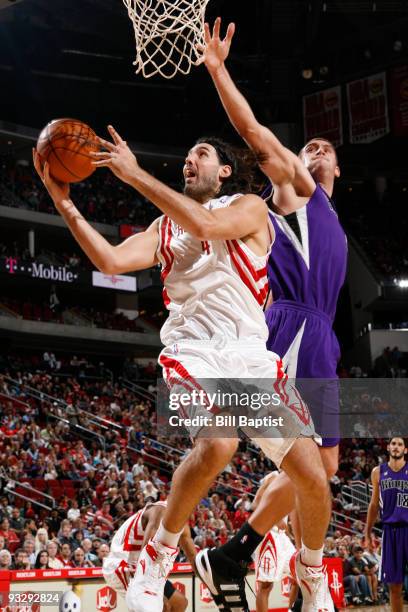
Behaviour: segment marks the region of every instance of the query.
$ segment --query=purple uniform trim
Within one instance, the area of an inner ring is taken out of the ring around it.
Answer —
[[[345,234],[330,200],[322,188],[318,184],[315,191],[307,204],[295,212],[300,229],[302,241],[300,242],[284,217],[271,211],[270,217],[274,226],[276,237],[268,263],[268,277],[274,301],[287,300],[308,306],[327,315],[332,323],[334,319],[338,296],[345,279],[347,260],[347,243]]]
[[[408,462],[400,470],[396,472],[391,469],[387,463],[380,465],[380,472],[379,489],[380,495],[381,517],[383,524],[406,524],[408,528]]]
[[[383,524],[382,562],[381,566],[382,578],[385,582],[398,584],[403,582],[405,573],[405,567],[408,562],[408,466],[407,462],[398,472],[393,471],[388,464],[380,464],[379,492],[380,496],[381,517]]]
[[[406,572],[406,566],[408,562],[408,525],[404,526],[385,524],[383,532],[382,544],[381,575],[382,581],[389,584],[399,584],[403,583]]]
[[[302,379],[328,379],[327,387],[323,392],[321,386],[299,384],[311,411],[317,430],[323,437],[323,446],[335,446],[339,441],[338,411],[339,407],[336,369],[340,354],[339,345],[332,328],[338,296],[345,279],[347,260],[347,243],[345,234],[329,198],[318,184],[315,191],[307,204],[296,212],[301,236],[301,242],[284,217],[271,211],[270,215],[275,231],[275,240],[267,266],[268,278],[274,301],[266,313],[266,319],[270,333],[267,346],[283,358],[284,366],[290,378]]]

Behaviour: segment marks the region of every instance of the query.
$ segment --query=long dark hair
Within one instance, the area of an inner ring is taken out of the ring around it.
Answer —
[[[219,197],[225,195],[232,195],[238,193],[258,193],[262,179],[258,167],[256,155],[249,149],[238,148],[228,143],[217,137],[210,136],[199,138],[195,144],[207,143],[215,148],[219,161],[223,165],[229,165],[233,171],[230,176],[222,180],[222,185],[217,195]]]
[[[48,551],[44,550],[40,550],[37,555],[36,558],[34,568],[36,569],[40,569],[41,567],[41,563],[40,561],[41,555],[45,553],[47,556],[47,561],[46,568],[49,569],[49,556]]]

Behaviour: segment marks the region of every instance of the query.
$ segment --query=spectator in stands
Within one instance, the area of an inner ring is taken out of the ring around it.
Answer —
[[[14,530],[17,534],[19,537],[24,527],[24,521],[20,514],[20,510],[16,507],[15,506],[12,510],[11,514],[10,523],[10,528]]]
[[[48,564],[51,569],[62,569],[64,566],[62,562],[58,557],[59,551],[59,546],[57,542],[51,539],[47,544],[48,560]]]
[[[329,557],[333,557],[337,556],[337,552],[335,539],[332,537],[327,537],[325,541],[324,552],[324,556]]]
[[[43,354],[42,358],[43,362],[43,366],[47,372],[48,371],[51,370],[50,360],[50,356],[47,350]]]
[[[363,556],[364,551],[362,547],[356,544],[353,549],[353,554],[348,560],[349,563],[348,572],[345,579],[345,586],[347,582],[352,594],[352,599],[353,603],[364,603],[371,605],[373,602],[370,596],[369,584],[367,576],[368,572],[368,565]]]
[[[88,478],[83,480],[80,486],[77,497],[79,506],[84,507],[82,506],[87,506],[92,504],[95,498],[95,491],[91,487],[90,482]],[[91,471],[88,471],[88,476],[92,475]]]
[[[97,524],[95,524],[93,530],[93,535],[92,539],[94,548],[95,548],[95,539],[101,543],[106,543],[106,539],[105,539],[103,530],[101,525]]]
[[[46,528],[43,527],[38,529],[35,538],[35,550],[37,553],[42,550],[46,550],[48,542],[48,532]]]
[[[79,547],[74,550],[73,555],[73,559],[72,563],[73,567],[94,567],[93,563],[89,560],[86,559],[85,556],[84,550],[80,547]]]
[[[8,549],[4,549],[0,550],[0,571],[2,570],[6,570],[11,569],[12,565],[12,558],[10,553]]]
[[[99,538],[95,537],[97,538],[92,539],[92,547],[91,551],[97,558],[97,556],[99,549],[99,548],[103,542],[103,540]]]
[[[103,564],[103,560],[109,555],[110,549],[109,545],[105,543],[101,543],[98,549],[97,555],[97,559],[95,562],[95,566],[101,567]]]
[[[33,537],[26,537],[26,538],[23,543],[23,550],[27,553],[29,561],[32,567],[33,566],[34,566],[36,558],[35,547],[35,541]]]
[[[26,519],[34,518],[35,517],[35,513],[32,507],[32,503],[31,501],[27,501],[25,505],[25,510],[24,514]]]
[[[72,567],[72,551],[70,543],[66,542],[62,544],[61,545],[60,560],[63,564],[63,568],[67,568]]]
[[[72,548],[74,552],[77,548],[82,548],[82,543],[84,539],[84,534],[83,530],[79,528],[79,529],[74,530],[73,534],[72,543]]]
[[[59,543],[62,545],[66,543],[70,544],[71,546],[72,542],[72,526],[71,522],[67,519],[66,519],[61,522],[61,526],[60,531],[58,537]]]
[[[106,535],[113,531],[114,526],[113,523],[113,518],[110,512],[110,506],[109,502],[103,502],[101,510],[96,511],[95,518],[96,525],[99,524],[101,528],[103,535]]]
[[[233,517],[232,522],[234,530],[235,531],[239,530],[244,523],[248,520],[249,516],[249,512],[240,507],[238,507],[238,508],[235,512]]]
[[[8,497],[7,496],[3,496],[0,500],[0,521],[5,517],[10,518],[12,509],[12,507],[9,503]]]
[[[90,563],[95,564],[97,557],[92,551],[92,546],[93,548],[92,542],[89,538],[85,538],[82,543],[82,548],[84,552],[86,560],[92,562]]]
[[[47,550],[40,550],[37,555],[34,567],[35,569],[39,569],[43,570],[46,569],[50,569],[49,562],[49,556]]]
[[[144,486],[142,490],[142,492],[145,500],[146,502],[149,497],[152,502],[157,501],[159,492],[157,488],[155,487],[151,481],[147,481]]]
[[[234,507],[236,509],[240,508],[247,512],[250,510],[251,506],[251,501],[248,495],[246,494],[245,494],[237,500]]]
[[[7,543],[7,546],[13,546],[19,542],[19,537],[14,530],[10,528],[10,523],[9,519],[5,516],[0,524],[0,536],[4,537]]]
[[[50,515],[46,520],[46,522],[48,526],[49,533],[53,535],[54,537],[58,532],[60,527],[61,521],[58,510],[56,509],[52,509]]]
[[[69,509],[67,513],[67,518],[71,521],[75,520],[75,519],[79,518],[80,514],[79,504],[77,499],[71,499],[73,500],[69,500]]]
[[[14,556],[14,563],[12,569],[19,570],[28,570],[32,567],[27,553],[21,548],[20,548],[15,551]]]
[[[378,577],[379,569],[381,562],[381,558],[378,552],[378,543],[373,539],[371,539],[368,544],[367,549],[363,555],[364,560],[367,562],[368,566],[367,577],[368,579],[371,597],[376,604],[378,600]]]
[[[141,475],[144,473],[145,467],[144,461],[142,457],[138,457],[137,461],[133,466],[132,471],[133,477]]]

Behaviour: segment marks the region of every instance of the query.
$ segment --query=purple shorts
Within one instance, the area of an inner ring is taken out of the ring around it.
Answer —
[[[334,447],[340,442],[339,415],[339,398],[338,379],[336,371],[340,353],[339,344],[332,328],[332,323],[326,314],[307,306],[286,300],[279,300],[268,309],[265,314],[269,332],[267,348],[278,354],[282,359],[284,368],[289,378],[296,380],[296,385],[310,409],[316,430],[322,437],[322,447]]]
[[[381,575],[384,582],[390,584],[400,584],[404,582],[404,577],[406,573],[406,568],[408,561],[408,524],[383,524],[382,552],[381,567]]]

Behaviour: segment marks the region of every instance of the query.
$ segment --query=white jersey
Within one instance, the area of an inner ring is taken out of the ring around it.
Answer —
[[[170,313],[161,331],[161,341],[167,346],[182,340],[201,340],[205,341],[219,339],[225,341],[258,341],[265,343],[269,334],[262,309],[268,293],[268,285],[266,264],[269,253],[262,256],[257,255],[240,239],[201,241],[181,228],[167,216],[162,216],[159,221],[159,242],[157,256],[162,266],[162,279],[164,286],[164,302]],[[209,210],[228,207],[240,194],[212,199],[203,206]]]
[[[125,597],[129,582],[134,573],[145,535],[142,523],[142,518],[145,511],[152,506],[156,505],[167,506],[165,501],[147,505],[129,518],[124,522],[115,534],[111,543],[110,552],[108,556],[103,560],[103,566],[102,570],[104,578],[107,584],[116,590],[121,596]]]
[[[256,580],[263,582],[275,582],[279,581],[285,576],[290,575],[289,562],[296,550],[290,539],[283,530],[272,528],[265,536],[263,540],[254,553],[255,563]]]
[[[136,563],[139,556],[144,538],[144,529],[142,523],[142,518],[146,510],[152,506],[166,506],[166,502],[164,501],[145,505],[146,506],[130,517],[124,522],[115,534],[112,540],[109,553],[117,559],[129,560],[130,553],[132,553],[131,558],[132,562]]]

